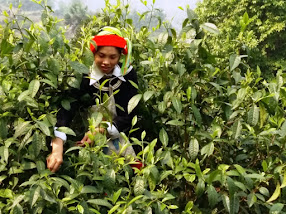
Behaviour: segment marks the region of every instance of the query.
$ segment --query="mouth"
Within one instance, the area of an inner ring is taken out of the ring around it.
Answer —
[[[109,67],[105,67],[101,66],[101,70],[104,71],[109,71],[111,69]]]

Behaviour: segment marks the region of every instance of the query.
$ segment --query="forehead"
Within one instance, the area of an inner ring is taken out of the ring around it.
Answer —
[[[117,49],[115,47],[111,46],[102,46],[101,48],[100,46],[97,52],[102,54],[109,55],[118,55],[119,53]]]

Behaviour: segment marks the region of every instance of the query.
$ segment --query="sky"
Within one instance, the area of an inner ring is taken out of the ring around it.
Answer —
[[[178,8],[180,6],[185,9],[188,4],[191,9],[193,9],[196,7],[196,3],[200,0],[155,0],[155,7],[158,8],[162,9],[165,13],[167,17],[167,19],[171,21],[173,18],[172,24],[174,25],[181,24],[183,19],[187,18],[187,16],[186,12]],[[96,11],[105,6],[105,1],[103,0],[81,0],[87,5],[88,5],[89,10],[91,10]],[[139,11],[146,11],[146,7],[139,1],[141,0],[124,0],[121,2],[129,2],[133,10],[134,9]],[[111,5],[112,4],[116,4],[116,0],[110,0]],[[151,4],[153,0],[147,0],[149,6]]]

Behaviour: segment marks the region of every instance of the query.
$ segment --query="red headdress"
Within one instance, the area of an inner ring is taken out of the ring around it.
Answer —
[[[111,46],[121,48],[123,49],[123,52],[121,52],[125,55],[128,53],[127,44],[126,40],[122,37],[112,34],[108,34],[110,35],[97,35],[92,38],[92,41],[94,41],[97,47],[95,48],[93,44],[91,42],[90,45],[90,49],[95,55],[96,50],[98,46]]]

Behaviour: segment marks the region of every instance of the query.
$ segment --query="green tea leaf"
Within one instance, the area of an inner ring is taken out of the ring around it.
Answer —
[[[199,150],[199,144],[197,139],[195,138],[191,139],[191,140],[189,144],[189,152],[191,159],[195,159],[197,157]]]
[[[192,106],[192,110],[194,114],[197,124],[200,126],[202,125],[202,118],[199,110],[194,104],[190,105]]]
[[[239,66],[239,65],[241,61],[241,57],[236,55],[237,54],[232,54],[229,59],[230,69],[230,71],[232,71]]]
[[[97,205],[102,206],[109,207],[107,208],[112,208],[112,204],[110,204],[107,200],[99,199],[91,199],[87,200],[88,203]]]
[[[39,128],[46,136],[50,136],[51,135],[49,127],[45,122],[40,121],[36,121],[36,123],[37,123]]]
[[[41,188],[42,187],[38,186],[34,189],[35,190],[31,192],[32,194],[31,193],[32,198],[31,203],[31,207],[33,207],[37,201],[40,196],[40,192]]]
[[[156,92],[152,91],[147,91],[143,94],[143,98],[144,102],[148,101],[154,94]]]
[[[122,190],[122,188],[118,190],[118,191],[113,194],[112,201],[114,205],[116,203],[118,199],[121,194]]]
[[[24,122],[20,122],[15,128],[15,132],[13,137],[16,138],[22,135],[27,133],[28,129],[30,126],[30,121],[26,121]]]
[[[250,109],[247,115],[248,116],[247,120],[248,124],[253,125],[251,126],[256,126],[258,122],[259,118],[259,107],[258,107],[255,105],[253,105]]]
[[[40,87],[40,81],[35,79],[36,80],[32,80],[29,85],[29,92],[32,98],[34,98],[38,91]]]
[[[214,143],[212,142],[204,146],[201,150],[201,155],[205,155],[205,153],[208,157],[213,154],[214,150]]]
[[[94,193],[100,193],[100,191],[97,187],[93,186],[92,186],[86,185],[88,186],[84,186],[81,191],[81,194]]]
[[[61,104],[63,108],[69,111],[71,108],[70,101],[66,99],[65,99],[61,101]]]
[[[180,114],[182,110],[182,105],[180,100],[176,97],[172,97],[172,99],[171,97],[172,103],[176,111]]]
[[[86,65],[88,67],[93,65],[94,61],[94,55],[92,51],[88,48],[85,48],[83,55],[83,61],[84,65]]]
[[[20,204],[16,204],[13,209],[12,212],[14,214],[23,214],[24,213],[23,210],[22,206]]]
[[[212,23],[205,23],[201,25],[202,28],[207,31],[214,34],[219,34],[220,32],[216,25]]]
[[[74,72],[80,73],[87,74],[89,73],[89,69],[86,65],[79,63],[81,62],[75,61],[70,62],[69,65],[76,71]]]
[[[160,131],[159,136],[159,138],[165,148],[166,147],[168,146],[168,142],[169,140],[168,135],[164,128],[163,127]]]
[[[272,196],[268,199],[267,203],[269,203],[276,200],[280,195],[281,191],[280,184],[279,181],[276,186],[276,188]]]
[[[233,124],[232,129],[233,133],[232,135],[234,139],[238,139],[236,138],[240,137],[241,132],[242,128],[242,126],[240,120],[238,120]]]
[[[212,185],[209,185],[207,188],[208,201],[210,206],[210,207],[214,207],[219,201],[219,195],[216,190]]]
[[[130,114],[138,104],[140,101],[142,97],[142,94],[138,94],[134,96],[129,100],[128,105],[127,109],[128,107],[128,114]]]
[[[259,190],[260,193],[265,196],[269,197],[269,190],[268,189],[264,187],[260,187]]]
[[[184,124],[184,122],[177,120],[171,120],[166,123],[168,125],[179,126],[183,126]]]

